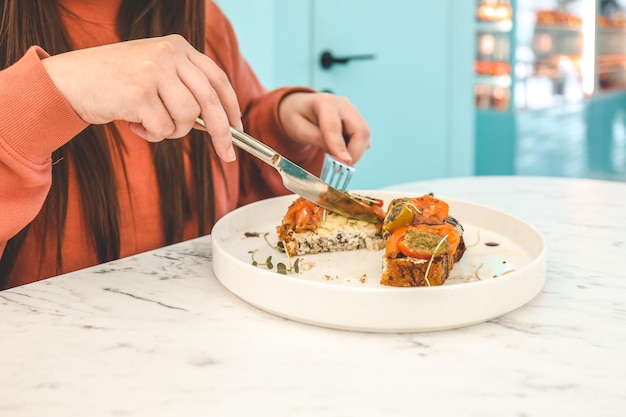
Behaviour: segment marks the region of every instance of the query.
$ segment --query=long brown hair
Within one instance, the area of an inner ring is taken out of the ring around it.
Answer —
[[[100,263],[120,257],[119,202],[118,193],[131,191],[121,190],[115,178],[114,161],[119,160],[126,175],[123,159],[125,150],[119,134],[113,124],[103,126],[91,125],[66,144],[53,152],[52,185],[41,212],[41,229],[36,231],[56,244],[56,266],[58,274],[63,270],[62,238],[66,220],[68,197],[69,169],[66,161],[71,160],[75,166],[85,218]],[[161,201],[160,211],[167,244],[182,241],[184,221],[191,214],[191,204],[195,203],[198,216],[198,235],[208,233],[215,219],[214,192],[211,176],[212,150],[204,133],[193,130],[186,140],[168,140],[151,145]],[[62,53],[73,49],[60,17],[57,1],[23,0],[0,0],[0,69],[6,68],[21,58],[30,46],[39,45],[52,55]],[[117,29],[121,41],[177,33],[183,35],[196,49],[203,50],[205,39],[205,0],[168,1],[164,0],[124,0],[118,16]],[[0,288],[4,287],[27,234],[36,226],[33,222],[8,241],[0,263]],[[185,154],[189,154],[193,175],[195,201],[191,202],[185,179],[183,159]]]

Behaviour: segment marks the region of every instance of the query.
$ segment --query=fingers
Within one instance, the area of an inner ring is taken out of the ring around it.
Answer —
[[[318,103],[317,109],[319,128],[328,152],[342,161],[349,164],[354,164],[359,160],[370,146],[370,132],[366,123],[354,105],[350,103],[348,99],[344,97],[339,97],[328,94],[322,94]]]
[[[117,120],[127,121],[134,132],[149,141],[183,137],[193,128],[195,119],[201,115],[206,123],[218,156],[227,161],[234,160],[230,126],[241,127],[241,117],[237,96],[226,75],[210,58],[195,49],[180,35],[170,35],[159,38],[148,38],[83,49],[52,56],[42,61],[45,68],[53,82],[79,116],[88,123],[102,124]]]
[[[211,137],[218,157],[226,161],[234,161],[235,157],[230,130],[230,125],[241,128],[241,115],[236,94],[226,75],[210,58],[196,50],[180,35],[171,35],[163,38],[158,48],[158,58],[164,60],[160,67],[158,62],[153,72],[162,74],[157,83],[157,95],[161,103],[152,103],[148,99],[144,106],[152,109],[152,113],[146,118],[141,119],[141,126],[131,126],[134,131],[150,141],[156,141],[165,138],[179,138],[184,136],[194,127],[196,118],[200,115],[205,122],[206,130]]]
[[[194,115],[199,115],[201,112],[201,107],[194,96],[181,81],[175,79],[164,88],[160,87],[158,93],[162,101],[165,113],[162,120],[170,122],[167,127],[171,132],[164,131],[163,136],[169,138],[180,138],[184,136],[193,128],[195,119]]]
[[[188,132],[194,125],[198,114],[202,117],[205,123],[206,130],[210,135],[217,153],[219,157],[226,161],[235,161],[235,153],[230,132],[230,125],[242,129],[241,114],[236,94],[226,75],[210,58],[194,49],[185,42],[186,53],[181,65],[177,66],[177,74],[181,82],[188,90],[190,94],[186,103],[190,108],[180,111],[185,115],[177,127],[182,130]],[[175,121],[176,120],[174,110],[168,108]]]
[[[197,67],[201,69],[207,75],[213,91],[215,92],[228,119],[229,125],[242,130],[243,126],[241,120],[241,113],[236,94],[227,76],[217,65],[217,64],[205,55],[193,50],[189,57],[190,61]]]
[[[322,93],[317,101],[316,110],[320,132],[326,148],[329,153],[348,164],[353,164],[353,159],[347,149],[343,133],[342,105],[336,97],[330,94]]]
[[[358,111],[356,107],[346,99],[342,98],[344,100],[341,112],[343,125],[344,140],[347,141],[347,149],[352,158],[354,163],[358,162],[364,154],[371,146],[371,135],[369,127]]]
[[[159,93],[175,130],[166,137],[175,138],[184,136],[193,128],[197,117],[201,116],[205,122],[205,129],[211,137],[218,156],[226,161],[231,161],[235,159],[235,155],[230,134],[230,122],[225,107],[230,106],[230,113],[237,115],[238,111],[232,111],[233,104],[228,101],[235,101],[235,109],[239,109],[235,95],[231,88],[230,96],[226,96],[223,102],[220,98],[219,94],[213,87],[213,74],[208,74],[192,64],[178,67],[177,78],[175,82],[169,83],[160,89]],[[221,77],[221,69],[215,76]]]
[[[194,50],[189,53],[189,60],[195,65],[191,68],[198,68],[207,78],[211,88],[206,88],[201,82],[199,86],[194,83],[195,78],[191,74],[192,70],[181,73],[181,77],[186,84],[194,94],[201,108],[200,114],[204,120],[206,129],[211,136],[217,154],[226,161],[235,161],[235,152],[233,148],[230,126],[243,130],[240,107],[235,92],[226,75],[212,60]]]
[[[343,162],[350,164],[356,163],[370,146],[370,132],[367,124],[355,106],[351,104],[347,98],[325,93],[295,92],[284,97],[279,108],[279,117],[286,134],[295,141],[304,144],[316,145]]]

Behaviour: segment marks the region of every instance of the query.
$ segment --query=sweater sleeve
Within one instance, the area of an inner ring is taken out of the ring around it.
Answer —
[[[209,0],[207,4],[207,51],[226,73],[237,94],[243,116],[244,128],[248,133],[262,141],[288,159],[315,174],[320,174],[324,155],[323,150],[312,145],[302,145],[295,142],[287,136],[280,122],[278,110],[281,101],[286,95],[296,92],[313,92],[314,90],[304,87],[284,87],[269,91],[264,88],[241,53],[231,24],[215,4]],[[290,193],[284,187],[281,179],[274,168],[243,152],[238,152],[240,164],[240,205],[264,198]]]
[[[39,213],[51,185],[52,152],[84,129],[87,125],[74,111],[54,85],[40,61],[48,56],[40,47],[34,46],[16,63],[0,72],[0,213],[0,253],[2,253],[7,241],[28,224]]]

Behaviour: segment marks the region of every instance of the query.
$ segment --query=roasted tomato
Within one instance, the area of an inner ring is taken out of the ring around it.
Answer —
[[[405,198],[395,199],[390,202],[386,216],[384,220],[383,227],[385,231],[392,232],[401,227],[420,224],[442,224],[448,218],[449,208],[448,204],[429,195],[425,195],[418,198]]]
[[[402,227],[395,230],[387,240],[386,253],[388,257],[393,258],[397,257],[401,254],[408,257],[423,259],[429,259],[442,253],[446,252],[452,255],[456,250],[460,242],[461,236],[455,227],[448,224],[436,225],[431,225],[421,224],[419,225]],[[439,245],[440,241],[445,238],[445,240]]]
[[[295,227],[295,231],[299,232],[316,229],[324,219],[325,214],[325,210],[317,205],[301,197],[300,197],[291,204],[283,218],[283,225],[291,225]]]
[[[314,230],[323,222],[328,211],[314,203],[301,197],[293,202],[289,207],[282,221],[283,225],[293,226],[296,232],[300,232],[310,230]],[[366,210],[370,211],[381,220],[376,224],[381,224],[385,216],[382,200],[368,197],[358,196]]]
[[[381,220],[385,218],[385,214],[386,214],[382,206],[376,205],[371,206],[373,213],[377,215]]]
[[[424,223],[429,224],[441,224],[449,217],[449,207],[447,203],[430,195],[425,195],[418,198],[412,198],[411,201],[417,209],[417,212],[415,217],[414,224]]]

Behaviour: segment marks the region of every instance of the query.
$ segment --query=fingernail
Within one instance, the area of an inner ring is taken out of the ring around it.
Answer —
[[[233,146],[229,146],[231,147],[227,150],[227,156],[230,162],[232,162],[236,160],[236,154],[234,149]]]
[[[346,162],[351,163],[352,163],[353,160],[352,157],[348,151],[347,150],[342,152],[341,153],[342,157]]]

